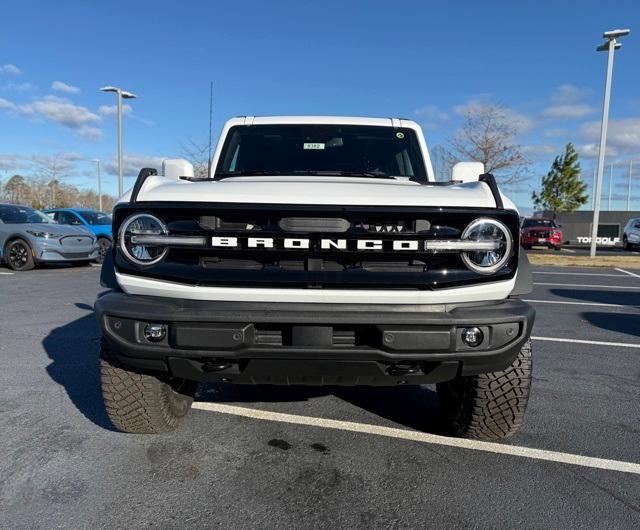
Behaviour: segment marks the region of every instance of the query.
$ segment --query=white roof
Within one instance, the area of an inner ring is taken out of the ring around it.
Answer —
[[[358,117],[347,116],[243,116],[230,119],[226,124],[230,126],[237,125],[259,125],[282,124],[330,124],[353,125],[390,126],[414,128],[418,128],[417,123],[411,120],[395,118]]]

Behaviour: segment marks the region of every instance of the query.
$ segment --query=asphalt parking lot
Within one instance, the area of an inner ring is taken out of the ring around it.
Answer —
[[[431,387],[335,389],[202,386],[196,407],[177,432],[158,436],[130,435],[113,432],[102,407],[97,368],[98,331],[91,308],[98,292],[98,267],[68,268],[15,273],[0,267],[0,447],[0,528],[186,527],[263,528],[338,527],[385,528],[424,527],[597,527],[640,528],[640,270],[534,267],[534,292],[526,297],[538,309],[534,335],[534,386],[525,424],[518,434],[503,444],[462,443],[442,436],[437,399]]]

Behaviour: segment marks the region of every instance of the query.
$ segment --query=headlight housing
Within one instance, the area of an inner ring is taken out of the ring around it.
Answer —
[[[37,238],[52,239],[57,239],[61,238],[64,234],[59,234],[52,232],[40,230],[26,230],[26,232]]]
[[[123,223],[119,231],[119,248],[127,259],[135,264],[145,266],[157,263],[165,257],[168,251],[168,247],[162,244],[136,241],[137,236],[167,236],[168,232],[165,224],[158,218],[150,214],[143,213],[129,216]],[[146,237],[152,241],[152,238]]]
[[[489,218],[480,218],[471,222],[465,229],[462,235],[462,239],[482,243],[493,243],[493,247],[489,250],[462,252],[461,257],[466,266],[473,271],[482,274],[493,274],[502,268],[512,255],[513,245],[513,240],[509,229],[501,222],[495,219]]]

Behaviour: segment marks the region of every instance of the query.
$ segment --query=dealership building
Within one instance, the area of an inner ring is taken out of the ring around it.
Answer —
[[[556,217],[556,223],[560,225],[563,233],[565,243],[576,245],[589,245],[591,242],[593,211],[578,211],[570,213],[559,213]],[[640,211],[600,211],[598,233],[597,245],[602,246],[622,246],[622,237],[624,228],[630,218],[640,218]]]

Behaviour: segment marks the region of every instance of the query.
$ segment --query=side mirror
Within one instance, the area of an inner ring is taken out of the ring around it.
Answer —
[[[453,166],[452,173],[452,181],[471,182],[478,182],[480,175],[485,174],[484,164],[480,162],[458,162]]]
[[[162,172],[165,177],[171,178],[177,180],[182,176],[189,177],[194,177],[194,170],[193,165],[186,160],[182,159],[165,159],[162,164]]]

